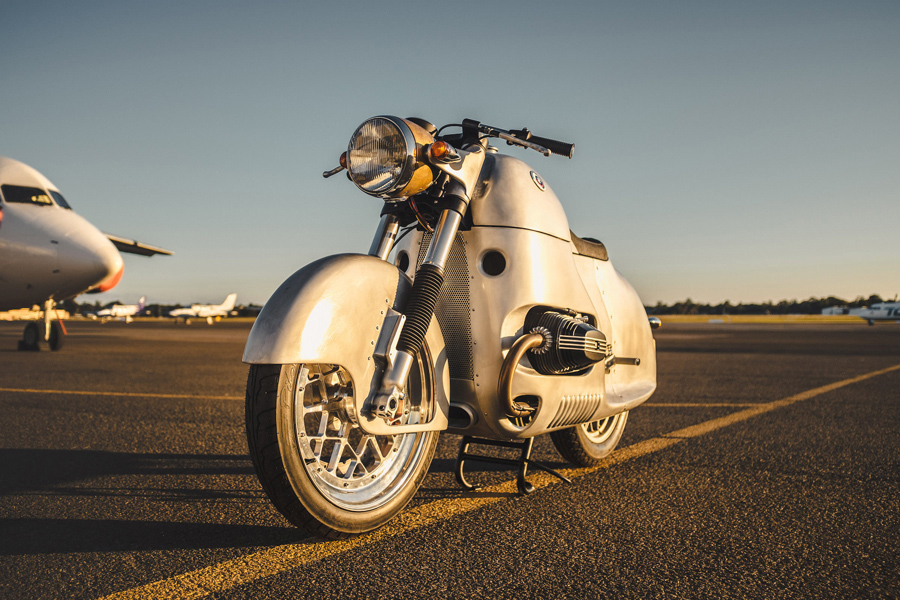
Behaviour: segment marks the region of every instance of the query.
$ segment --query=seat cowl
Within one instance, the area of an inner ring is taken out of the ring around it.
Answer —
[[[575,247],[577,254],[605,261],[609,260],[607,249],[603,243],[598,240],[591,238],[580,238],[570,230],[571,240]]]

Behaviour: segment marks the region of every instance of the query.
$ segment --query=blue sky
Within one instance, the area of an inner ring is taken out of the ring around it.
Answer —
[[[262,303],[291,272],[324,254],[367,251],[381,205],[341,177],[324,180],[357,124],[374,115],[422,116],[440,125],[471,117],[504,128],[528,127],[538,134],[576,143],[575,159],[547,158],[522,150],[508,150],[535,167],[563,201],[576,234],[603,239],[617,268],[630,279],[646,304],[681,300],[751,302],[820,296],[894,295],[900,293],[900,10],[898,2],[468,2],[214,2],[2,2],[0,10],[0,153],[36,167],[56,184],[74,207],[102,230],[173,249],[175,257],[126,257],[125,277],[116,289],[91,299],[162,302],[219,301],[234,290],[240,303]]]

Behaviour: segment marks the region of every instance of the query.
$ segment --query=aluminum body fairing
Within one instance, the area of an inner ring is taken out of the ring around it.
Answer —
[[[607,417],[634,408],[650,396],[656,387],[655,344],[643,305],[631,286],[609,263],[576,254],[563,208],[545,181],[542,187],[535,181],[532,168],[515,158],[495,154],[486,160],[479,187],[471,202],[472,229],[458,233],[436,312],[447,348],[451,381],[451,403],[466,406],[465,412],[476,416],[466,428],[450,429],[458,433],[505,438],[522,438]],[[526,313],[536,305],[572,309],[587,316],[608,339],[616,356],[642,359],[639,366],[616,365],[607,373],[602,362],[577,375],[542,376],[524,359],[516,369],[512,397],[536,397],[540,408],[527,426],[519,427],[504,415],[497,391],[501,363],[513,342],[522,334]],[[410,276],[423,255],[422,244],[430,237],[417,232],[401,242],[395,255],[408,254]],[[499,275],[486,274],[481,262],[488,252],[500,252],[507,266]]]

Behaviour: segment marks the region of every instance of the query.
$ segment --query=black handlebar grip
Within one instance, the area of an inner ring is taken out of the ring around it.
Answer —
[[[544,147],[550,150],[554,154],[564,156],[568,158],[572,158],[574,150],[574,144],[571,144],[555,140],[532,135],[528,140],[530,142]]]

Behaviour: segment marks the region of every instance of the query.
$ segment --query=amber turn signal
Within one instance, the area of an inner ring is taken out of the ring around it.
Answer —
[[[453,151],[452,147],[444,141],[437,141],[432,143],[429,149],[429,155],[432,160],[443,161],[450,157]]]
[[[339,164],[345,169],[347,168],[347,153],[345,150],[340,156],[339,160]]]

